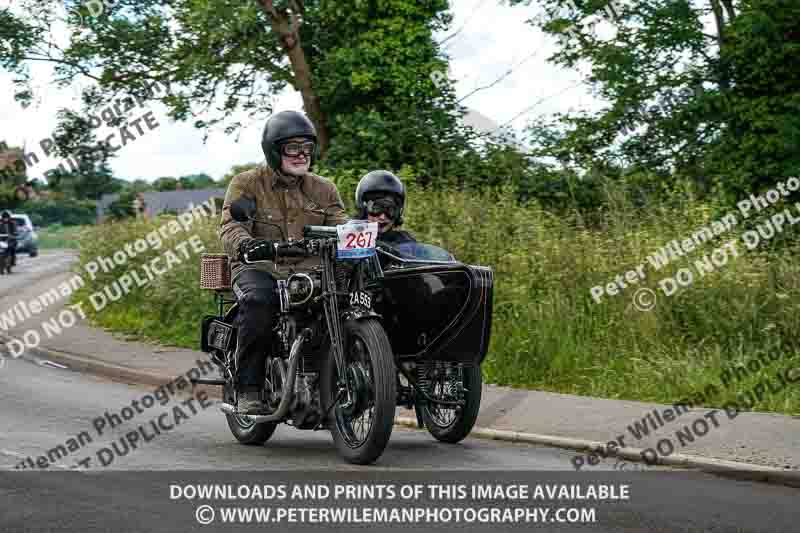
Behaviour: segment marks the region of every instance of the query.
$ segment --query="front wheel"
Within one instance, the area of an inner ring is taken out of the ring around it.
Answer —
[[[437,363],[427,370],[430,384],[429,395],[434,398],[444,400],[464,399],[464,405],[451,407],[424,401],[418,404],[424,424],[431,435],[440,441],[448,443],[457,443],[464,439],[471,431],[477,419],[480,406],[482,387],[482,378],[480,366],[462,366],[450,363]]]
[[[332,350],[330,350],[322,369],[321,378],[321,396],[323,408],[328,408],[336,401],[327,420],[338,452],[349,462],[355,464],[369,464],[374,462],[383,452],[389,441],[394,422],[396,399],[395,367],[390,343],[381,324],[374,319],[345,322],[343,329],[345,376],[339,376]],[[349,398],[343,382],[346,378],[351,394]]]

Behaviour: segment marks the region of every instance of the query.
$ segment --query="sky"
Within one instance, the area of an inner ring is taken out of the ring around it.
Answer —
[[[450,4],[454,19],[449,30],[435,36],[450,58],[450,77],[455,81],[456,93],[464,105],[473,110],[476,126],[491,129],[506,124],[520,132],[534,117],[558,112],[597,107],[597,102],[590,94],[580,72],[561,68],[546,62],[558,46],[554,38],[543,34],[525,21],[533,16],[538,8],[534,6],[506,6],[495,0],[451,0]],[[140,178],[150,181],[162,176],[178,176],[204,172],[216,179],[221,178],[233,165],[262,160],[260,138],[265,118],[253,120],[238,134],[227,135],[221,131],[212,131],[204,143],[204,132],[185,122],[175,123],[167,118],[165,107],[156,102],[131,110],[131,118],[150,112],[149,119],[141,121],[142,133],[133,129],[135,140],[128,138],[110,163],[116,177],[130,180]],[[77,103],[76,94],[83,81],[77,80],[64,90],[53,87],[51,65],[39,64],[34,72],[35,83],[39,88],[37,102],[25,109],[14,101],[10,75],[0,73],[0,139],[11,145],[25,145],[40,157],[40,161],[28,169],[29,178],[42,178],[44,172],[56,166],[64,160],[45,157],[40,142],[50,136],[55,125],[55,115],[58,108]],[[274,109],[303,109],[300,94],[288,88],[275,102]],[[102,125],[98,130],[98,138],[103,138],[115,131]],[[490,88],[472,92],[477,88],[490,84],[503,78]],[[149,130],[145,121],[158,125]],[[121,144],[118,133],[112,142]]]

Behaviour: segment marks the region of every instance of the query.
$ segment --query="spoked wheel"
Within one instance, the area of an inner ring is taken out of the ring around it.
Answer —
[[[396,401],[395,371],[391,347],[384,330],[378,321],[370,319],[346,322],[343,329],[344,341],[345,375],[340,380],[332,350],[328,355],[322,370],[321,395],[323,408],[327,408],[335,402],[327,421],[338,451],[348,462],[356,464],[371,464],[382,454],[389,441],[394,421]],[[347,394],[344,384],[346,378],[352,396]]]
[[[265,423],[256,423],[243,416],[238,415],[226,414],[227,422],[231,431],[234,436],[240,443],[248,445],[261,445],[267,441],[273,434],[279,422]],[[229,380],[223,387],[223,396],[224,402],[235,406],[235,397],[233,385]],[[238,306],[230,310],[224,319],[228,323],[233,323],[234,318],[238,312]],[[234,342],[230,352],[236,353],[236,343]]]
[[[421,411],[423,421],[430,434],[440,441],[448,443],[457,443],[464,439],[471,431],[477,419],[480,405],[482,382],[480,366],[461,366],[451,363],[436,363],[429,371],[430,389],[428,393],[432,398],[451,401],[463,399],[466,403],[462,406],[448,406],[422,401],[418,406]]]

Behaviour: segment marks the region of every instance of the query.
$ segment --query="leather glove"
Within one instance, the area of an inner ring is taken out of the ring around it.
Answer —
[[[275,258],[275,250],[274,243],[268,240],[251,238],[243,241],[239,246],[239,259],[244,262],[244,257],[247,253],[247,261],[274,260]]]

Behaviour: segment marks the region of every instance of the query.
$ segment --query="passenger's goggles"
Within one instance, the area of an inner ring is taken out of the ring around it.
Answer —
[[[290,157],[296,157],[302,154],[309,158],[312,156],[315,147],[315,143],[310,141],[305,142],[291,142],[281,145],[281,154]]]
[[[400,208],[393,198],[381,198],[380,199],[364,201],[366,210],[369,215],[378,216],[382,213],[386,214],[388,218],[392,220],[396,219],[400,212]]]

